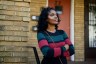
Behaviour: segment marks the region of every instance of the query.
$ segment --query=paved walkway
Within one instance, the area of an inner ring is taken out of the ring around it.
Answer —
[[[68,62],[68,64],[96,64],[96,61],[90,61],[92,62],[88,61],[84,62],[83,61],[81,62]]]

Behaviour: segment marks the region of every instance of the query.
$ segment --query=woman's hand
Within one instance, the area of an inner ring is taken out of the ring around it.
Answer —
[[[67,51],[69,49],[69,45],[67,44],[66,43],[64,47],[66,48]]]

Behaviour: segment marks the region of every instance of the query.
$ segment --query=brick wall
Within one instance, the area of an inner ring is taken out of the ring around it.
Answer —
[[[38,22],[30,20],[30,16],[34,15],[39,16],[41,8],[41,7],[45,7],[46,5],[46,0],[38,0],[40,1],[36,0],[9,0],[11,1],[5,0],[0,0],[0,64],[2,63],[3,64],[3,63],[8,64],[8,63],[10,64],[14,63],[17,64],[19,63],[17,62],[22,62],[18,64],[29,64],[28,63],[28,62],[32,64],[33,63],[35,63],[35,59],[33,58],[35,58],[33,52],[29,53],[26,52],[26,53],[22,54],[23,53],[19,51],[25,51],[23,52],[27,51],[27,49],[20,47],[16,48],[18,47],[12,47],[6,45],[17,46],[26,46],[26,45],[30,46],[34,46],[38,49],[38,53],[41,61],[42,57],[42,53],[41,53],[39,48],[38,47],[37,36],[37,32],[32,31],[32,26],[36,26]],[[84,0],[76,0],[74,1],[75,3],[75,50],[76,52],[75,57],[75,61],[83,61],[84,59]],[[26,54],[27,53],[28,56],[28,54],[32,56],[29,57],[26,57]],[[21,58],[25,57],[24,58],[24,59]],[[25,61],[26,60],[28,61]]]
[[[19,56],[23,55],[21,54],[23,53],[19,52],[23,50],[23,48],[18,49],[13,47],[9,47],[12,46],[26,46],[28,42],[28,35],[29,29],[30,13],[30,1],[32,0],[0,0],[0,64],[10,64],[15,63],[19,64],[23,63],[21,64],[25,64],[27,62],[23,62],[27,59],[23,59],[20,57]],[[26,56],[25,53],[22,57]],[[20,62],[22,63],[18,63],[19,62]],[[11,48],[11,52],[10,50]],[[17,50],[19,51],[16,51]]]
[[[75,5],[74,9],[75,7],[75,52],[76,50],[75,57],[75,61],[84,61],[84,0],[76,0],[74,1],[75,3],[74,7]]]
[[[36,26],[37,24],[37,22],[32,20],[31,20],[29,24],[29,30],[30,30],[28,34],[29,34],[29,38],[28,42],[29,40],[28,45],[30,46],[34,46],[38,49],[38,53],[41,61],[42,57],[43,57],[41,52],[39,48],[38,47],[37,36],[37,32],[32,31],[32,26]],[[32,15],[39,16],[39,15],[41,11],[41,7],[45,7],[46,5],[46,1],[48,0],[38,0],[40,1],[36,0],[31,0],[30,7],[30,11],[31,15],[30,13],[31,17]]]
[[[33,52],[30,53],[30,55],[29,59],[25,57],[25,58],[23,61],[22,58],[17,58],[19,56],[24,56],[22,57],[26,56],[26,52],[24,55],[21,51],[26,51],[26,49],[21,47],[14,47],[16,48],[12,47],[8,47],[5,45],[9,45],[14,46],[12,45],[19,46],[27,46],[25,45],[31,46],[35,46],[38,50],[39,56],[41,60],[42,58],[42,52],[41,54],[39,47],[38,49],[37,36],[37,32],[32,31],[32,26],[34,26],[38,23],[36,21],[32,21],[32,19],[30,22],[30,16],[35,15],[39,16],[38,15],[40,14],[41,7],[45,7],[46,5],[46,0],[38,0],[40,1],[36,0],[9,0],[11,1],[4,0],[0,0],[0,63],[4,63],[5,62],[6,64],[10,63],[9,64],[13,63],[10,61],[12,61],[17,64],[19,64],[16,62],[21,62],[21,64],[26,64],[26,62],[23,62],[27,60],[30,61],[28,62],[32,64],[33,61],[33,64],[35,60],[34,57],[35,59]],[[75,3],[75,48],[76,52],[75,57],[75,61],[83,61],[84,59],[84,0],[76,0],[74,1]],[[15,54],[14,52],[15,49]],[[7,52],[10,51],[12,52]],[[13,57],[16,56],[17,56],[17,57]],[[18,52],[19,50],[19,54]],[[28,53],[27,54],[28,56]]]

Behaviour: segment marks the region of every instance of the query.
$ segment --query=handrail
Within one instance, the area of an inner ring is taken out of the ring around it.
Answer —
[[[35,55],[36,60],[37,64],[40,64],[39,56],[38,55],[36,47],[28,46],[25,47],[29,48],[33,48]]]

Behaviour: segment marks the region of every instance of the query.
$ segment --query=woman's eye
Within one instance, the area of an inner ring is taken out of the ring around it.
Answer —
[[[54,16],[54,14],[50,14],[50,16]]]
[[[54,16],[56,14],[50,14],[50,16]]]

